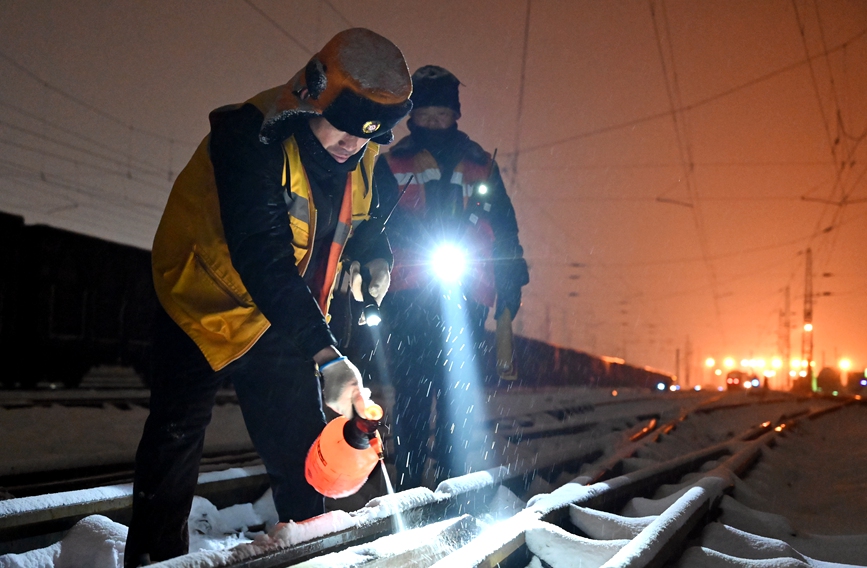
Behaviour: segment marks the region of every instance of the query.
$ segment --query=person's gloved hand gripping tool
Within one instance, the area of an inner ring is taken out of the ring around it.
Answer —
[[[358,324],[376,326],[381,320],[379,307],[389,288],[391,267],[385,259],[377,258],[362,265],[359,261],[351,261],[349,268],[349,280],[351,293],[355,301],[362,303],[363,309]],[[384,232],[386,224],[396,208],[398,203],[415,176],[411,176],[400,192],[389,212],[382,220],[372,219],[359,228],[359,232],[368,231],[373,234],[380,234]]]
[[[365,416],[366,402],[363,394],[363,382],[361,374],[357,367],[334,347],[327,347],[316,354],[313,359],[318,365],[323,384],[324,403],[331,409],[349,419],[353,418],[354,413],[360,416]]]

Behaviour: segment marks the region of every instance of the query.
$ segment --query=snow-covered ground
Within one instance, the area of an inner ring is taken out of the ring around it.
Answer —
[[[764,450],[760,463],[741,479],[736,479],[734,492],[722,499],[722,515],[682,556],[679,567],[751,566],[812,566],[867,565],[867,418],[867,406],[852,405],[812,421],[805,421],[780,436],[777,444]],[[364,524],[428,500],[441,498],[460,484],[432,491],[420,489],[372,499],[366,506],[354,511],[335,510],[311,522],[274,527],[275,516],[269,493],[257,501],[220,510],[198,497],[191,515],[191,555],[163,565],[178,567],[215,566],[231,557],[238,558],[296,543],[310,537]],[[135,410],[52,407],[0,411],[3,443],[0,447],[0,469],[5,472],[32,471],[50,464],[59,468],[81,463],[89,457],[108,462],[133,455],[146,411]],[[537,490],[546,493],[527,504],[503,490],[489,512],[478,520],[486,526],[520,511],[516,522],[525,533],[528,546],[537,557],[529,566],[542,567],[539,557],[554,566],[592,566],[602,565],[654,519],[680,488],[671,487],[650,499],[635,500],[617,515],[588,511],[572,513],[588,535],[587,526],[622,527],[616,537],[585,539],[538,520],[540,510],[595,488],[582,486],[563,479],[550,486],[539,480]],[[126,527],[96,514],[78,523],[61,542],[40,550],[0,556],[0,568],[94,567],[112,568],[121,566]],[[666,459],[693,446],[702,447],[730,432],[741,432],[766,415],[780,416],[833,404],[825,399],[799,404],[784,396],[776,402],[767,401],[741,410],[696,415],[681,423],[669,442],[647,445],[629,464],[633,468]],[[450,523],[418,529],[418,538],[388,538],[309,561],[303,566],[327,568],[358,566],[365,558],[398,558],[409,542],[452,542],[449,538],[430,535],[448,534]],[[581,401],[597,403],[611,400],[611,392],[572,389],[561,393],[505,394],[499,398],[499,413],[521,411],[552,404],[552,396],[566,405]],[[236,406],[218,406],[208,438],[213,447],[244,445],[246,434]],[[250,533],[247,528],[265,524],[271,534]],[[498,539],[508,534],[508,520],[494,531]],[[730,394],[722,401],[749,400],[745,394]],[[695,406],[696,401],[683,393],[684,407]],[[599,406],[599,412],[614,412],[614,407]],[[483,478],[473,477],[465,483],[484,483]]]

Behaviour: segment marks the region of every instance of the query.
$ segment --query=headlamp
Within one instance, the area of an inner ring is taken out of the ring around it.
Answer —
[[[466,256],[464,251],[459,247],[453,244],[443,244],[434,250],[432,257],[431,262],[432,269],[437,278],[446,283],[457,283],[463,275],[466,269]]]
[[[360,273],[362,280],[362,294],[364,306],[362,312],[364,323],[368,326],[377,326],[382,320],[379,307],[374,297],[369,293],[369,287],[371,280],[371,275],[368,266],[361,266]]]
[[[377,326],[381,321],[381,317],[379,308],[375,301],[365,305],[363,309],[363,314],[366,325],[371,326]]]

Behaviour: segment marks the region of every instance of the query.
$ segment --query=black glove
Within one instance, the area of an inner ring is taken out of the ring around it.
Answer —
[[[520,308],[522,295],[520,286],[506,290],[497,291],[497,295],[495,313],[495,319],[499,319],[499,318],[505,309],[509,309],[512,318],[514,318]]]
[[[495,269],[495,276],[497,292],[497,299],[495,313],[495,318],[499,318],[504,309],[508,308],[513,318],[515,317],[521,304],[521,288],[529,282],[529,274],[526,261],[522,258],[499,262]]]

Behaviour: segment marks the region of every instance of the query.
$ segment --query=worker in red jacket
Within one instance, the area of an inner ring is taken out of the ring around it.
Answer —
[[[395,256],[390,289],[382,304],[383,340],[396,399],[392,419],[398,488],[421,486],[426,477],[434,482],[469,472],[472,427],[480,410],[470,393],[482,386],[483,354],[494,346],[483,344],[484,323],[492,307],[496,319],[515,317],[521,305],[521,288],[530,281],[519,238],[516,215],[493,157],[457,127],[461,112],[458,78],[442,67],[427,64],[413,74],[412,112],[407,123],[410,133],[377,160],[374,177],[386,212],[396,207],[385,228]],[[429,478],[425,471],[434,399],[436,408],[434,452],[435,470]],[[455,281],[445,286],[438,278],[452,276]],[[444,270],[453,274],[436,273],[439,260]]]
[[[362,248],[365,257],[347,258],[345,247],[356,227],[369,218],[377,203],[371,178],[379,144],[392,141],[391,128],[411,110],[409,71],[401,51],[386,38],[359,27],[338,33],[286,84],[258,94],[246,102],[219,108],[210,114],[211,130],[174,184],[153,243],[152,258],[154,284],[161,307],[156,326],[150,411],[136,457],[132,520],[125,555],[125,566],[133,567],[182,555],[188,552],[187,520],[193,499],[205,434],[218,389],[230,381],[234,386],[250,437],[267,470],[280,522],[301,521],[325,512],[324,499],[304,479],[305,456],[326,423],[322,402],[345,417],[365,409],[359,370],[339,351],[326,319],[333,288],[344,262],[357,262],[368,269],[370,289],[380,300],[388,286],[391,252],[383,236],[372,235]]]

